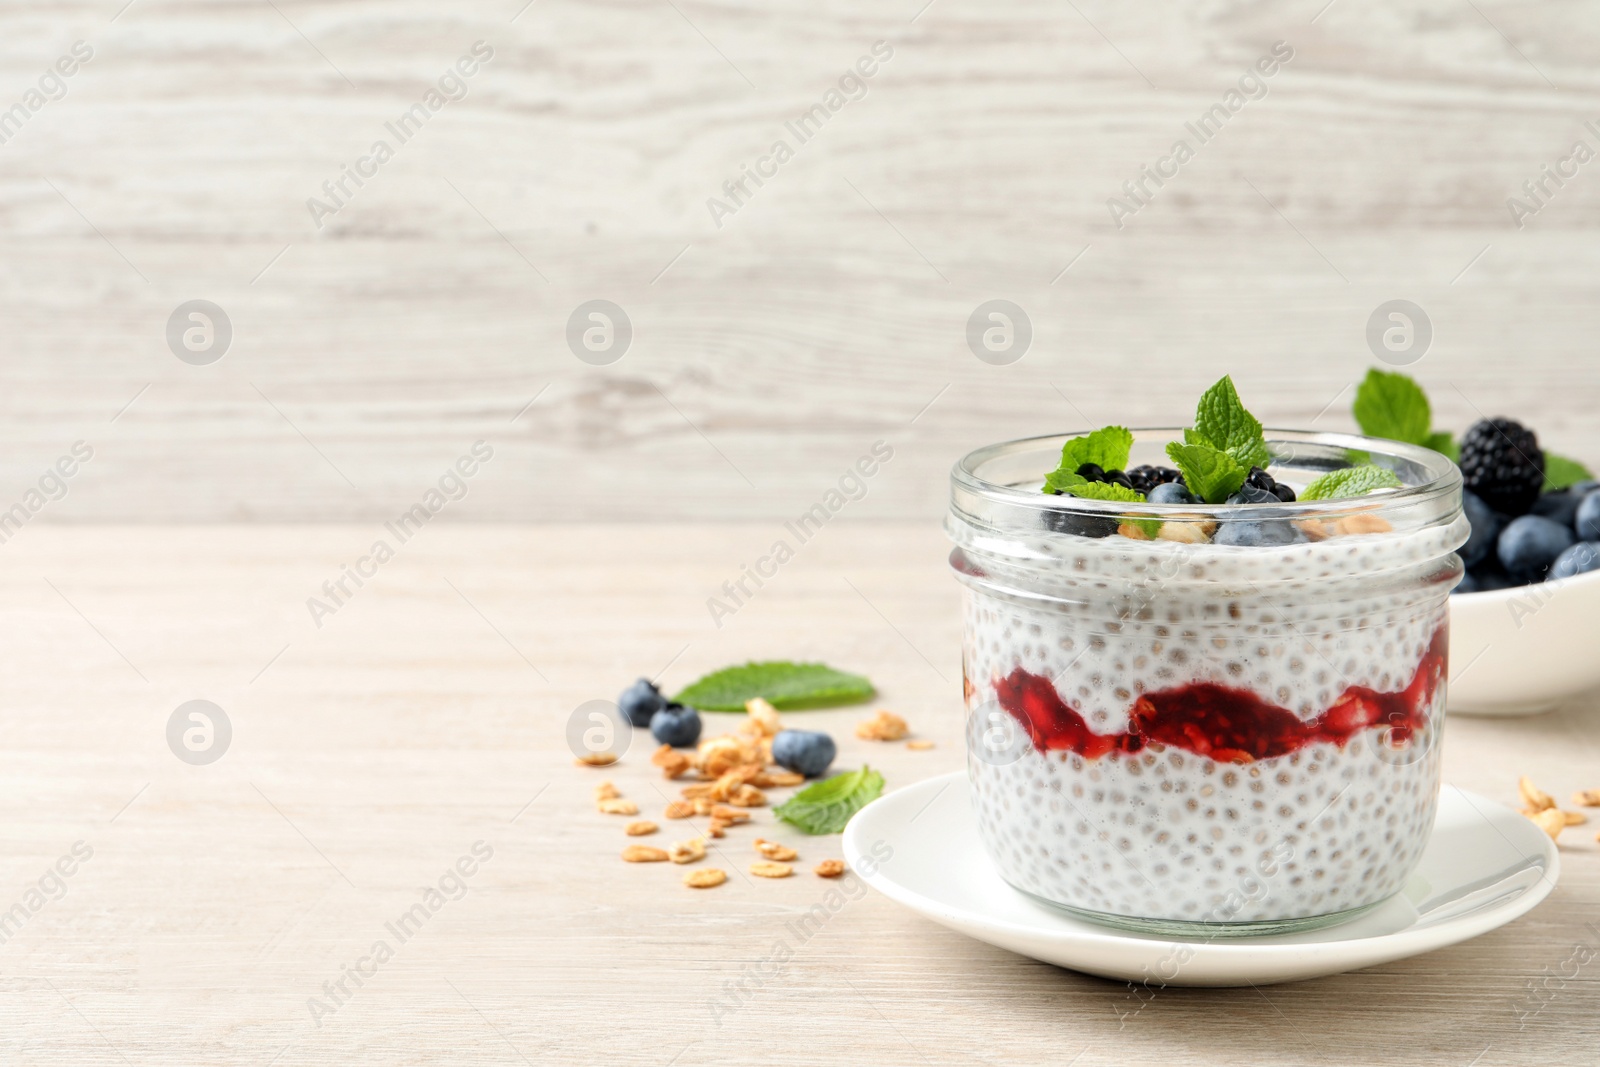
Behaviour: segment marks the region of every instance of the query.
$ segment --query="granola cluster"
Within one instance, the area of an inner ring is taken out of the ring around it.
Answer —
[[[1518,791],[1524,805],[1520,813],[1532,819],[1554,842],[1566,827],[1586,823],[1588,819],[1585,813],[1560,809],[1552,796],[1535,785],[1529,777],[1523,776],[1518,781]],[[1572,804],[1581,807],[1600,807],[1600,790],[1579,790],[1572,795]]]

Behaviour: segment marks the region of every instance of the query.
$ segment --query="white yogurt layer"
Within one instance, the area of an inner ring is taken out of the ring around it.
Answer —
[[[1204,682],[1248,691],[1306,721],[1319,717],[1351,686],[1389,693],[1407,687],[1443,624],[1461,531],[1453,527],[1347,537],[1274,548],[1191,545],[1113,537],[1098,540],[1044,532],[1007,545],[1005,554],[965,537],[957,567],[967,585],[964,655],[969,715],[978,729],[992,728],[997,681],[1019,668],[1054,681],[1055,692],[1099,734],[1123,733],[1138,695]],[[1365,730],[1343,746],[1319,742],[1290,754],[1234,766],[1163,746],[1087,759],[1065,751],[1039,752],[1027,743],[1000,756],[971,748],[969,766],[981,832],[1002,874],[1017,887],[1067,906],[1120,916],[1200,922],[1263,922],[1330,914],[1379,901],[1395,892],[1416,863],[1432,826],[1439,779],[1437,744],[1445,700],[1441,679],[1424,728],[1397,751],[1381,729]]]

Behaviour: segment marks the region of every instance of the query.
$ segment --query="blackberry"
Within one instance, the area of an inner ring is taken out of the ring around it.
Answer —
[[[1460,462],[1465,488],[1476,494],[1493,509],[1514,516],[1527,513],[1539,496],[1544,479],[1545,457],[1534,432],[1511,419],[1501,417],[1477,421],[1463,436],[1460,443]]]
[[[1157,485],[1171,483],[1184,484],[1182,474],[1174,469],[1149,465],[1141,465],[1126,472],[1133,489],[1148,497],[1150,493]]]
[[[1126,472],[1116,469],[1106,470],[1096,464],[1090,462],[1080,465],[1076,472],[1081,477],[1090,482],[1118,484],[1126,488],[1134,488]]]
[[[1251,468],[1242,488],[1246,487],[1272,494],[1277,502],[1287,503],[1296,501],[1295,491],[1287,485],[1276,481],[1268,472],[1256,466]]]

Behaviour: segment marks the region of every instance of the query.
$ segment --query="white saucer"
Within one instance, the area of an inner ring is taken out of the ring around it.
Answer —
[[[1131,934],[1075,918],[1012,889],[994,870],[979,840],[964,771],[915,784],[878,799],[854,816],[844,832],[845,859],[872,887],[933,921],[988,943],[1062,967],[1108,978],[1160,985],[1219,986],[1275,983],[1329,975],[1409,957],[1478,936],[1524,915],[1554,889],[1560,866],[1554,843],[1528,819],[1499,804],[1449,786],[1443,787],[1435,829],[1418,867],[1401,893],[1374,909],[1337,926],[1281,935],[1191,940]]]

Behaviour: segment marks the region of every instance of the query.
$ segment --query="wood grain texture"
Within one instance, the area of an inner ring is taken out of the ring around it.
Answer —
[[[1183,421],[1203,385],[1231,371],[1269,424],[1348,427],[1348,387],[1373,361],[1362,330],[1380,301],[1408,297],[1434,320],[1435,343],[1415,371],[1433,390],[1442,424],[1461,429],[1481,412],[1522,414],[1560,451],[1600,459],[1592,346],[1600,284],[1600,192],[1589,164],[1519,230],[1505,201],[1593,132],[1600,14],[1572,4],[1351,3],[1051,4],[1033,0],[796,4],[535,1],[256,3],[66,1],[0,10],[1,104],[10,105],[80,38],[96,55],[0,149],[0,504],[9,505],[74,439],[92,442],[97,458],[40,521],[381,519],[410,504],[475,439],[494,443],[497,460],[452,518],[532,521],[636,518],[638,485],[659,517],[775,519],[807,505],[874,439],[895,441],[899,457],[857,511],[881,519],[937,516],[949,463],[978,443],[1114,417],[1154,425]],[[1164,152],[1278,40],[1296,55],[1139,213],[1115,227],[1106,201]],[[305,206],[478,39],[494,58],[319,229]],[[895,56],[719,229],[706,205],[881,39]],[[1035,324],[1032,350],[1009,368],[982,365],[965,346],[965,323],[978,302],[1000,296],[1021,303]],[[163,326],[178,303],[199,296],[225,307],[236,335],[221,363],[189,367],[167,351]],[[597,296],[626,308],[636,337],[619,364],[593,369],[566,348],[568,314]]]
[[[575,768],[563,734],[570,711],[647,673],[673,686],[745,656],[815,657],[867,672],[933,751],[856,741],[849,727],[864,709],[806,713],[841,740],[841,761],[872,760],[894,789],[962,765],[958,587],[945,570],[943,537],[926,523],[829,526],[719,630],[703,602],[771,532],[765,523],[638,528],[625,526],[432,527],[417,536],[319,630],[303,600],[376,535],[371,526],[28,528],[0,552],[0,699],[7,740],[0,759],[0,904],[8,909],[79,839],[94,853],[0,950],[0,1059],[7,1063],[380,1064],[1066,1063],[1101,1064],[1571,1064],[1590,1060],[1600,990],[1590,961],[1524,1023],[1515,1013],[1530,983],[1564,970],[1576,945],[1595,947],[1600,860],[1591,825],[1564,834],[1562,884],[1524,920],[1458,947],[1353,974],[1261,990],[1166,990],[1139,1006],[1126,987],[1048,967],[945,931],[871,893],[852,900],[802,944],[785,927],[822,898],[825,884],[809,875],[776,882],[738,877],[707,893],[679,886],[680,867],[621,863],[624,819],[594,812],[591,787],[608,777],[656,818],[667,799],[642,747],[606,772]],[[1557,794],[1600,784],[1593,695],[1558,713],[1523,721],[1451,720],[1444,749],[1446,780],[1510,804],[1522,772]],[[306,1006],[480,839],[494,848],[462,899],[448,903],[319,1028]],[[177,704],[200,697],[224,707],[235,729],[228,753],[206,768],[181,764],[167,748],[163,728]],[[796,838],[761,811],[758,826],[731,834],[718,866],[744,868],[757,834],[797,843],[806,864],[837,854],[838,840]],[[710,1006],[783,940],[794,953],[733,1012]]]

